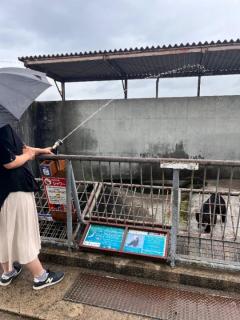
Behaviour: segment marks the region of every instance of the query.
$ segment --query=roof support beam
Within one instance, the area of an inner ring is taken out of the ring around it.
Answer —
[[[156,80],[156,98],[158,98],[159,86],[159,76]]]
[[[56,80],[54,80],[56,87],[61,97],[62,101],[65,101],[65,83],[63,82],[61,82],[61,90],[59,87]]]
[[[124,94],[124,98],[127,99],[128,97],[128,81],[129,80],[125,79],[125,87],[124,85],[125,89]]]
[[[128,80],[126,79],[124,80],[122,80],[122,84],[124,93],[124,99],[127,99],[128,97]]]
[[[59,93],[59,94],[61,97],[62,99],[62,94],[61,90],[58,85],[56,80],[54,78],[55,85]]]
[[[65,82],[61,82],[61,91],[62,101],[65,101]]]
[[[197,96],[199,97],[200,96],[201,84],[201,76],[198,76],[198,80],[197,91]]]

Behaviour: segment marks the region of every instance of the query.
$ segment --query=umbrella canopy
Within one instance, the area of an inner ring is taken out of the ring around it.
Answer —
[[[4,110],[8,113],[12,114],[15,118],[19,120],[22,115],[33,101],[45,90],[50,86],[45,74],[40,72],[28,69],[18,68],[14,68],[0,68],[0,111]]]

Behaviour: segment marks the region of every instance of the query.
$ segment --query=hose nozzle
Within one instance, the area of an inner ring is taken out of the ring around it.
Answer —
[[[54,144],[52,148],[53,152],[57,150],[57,148],[63,144],[63,141],[60,139],[58,139]]]

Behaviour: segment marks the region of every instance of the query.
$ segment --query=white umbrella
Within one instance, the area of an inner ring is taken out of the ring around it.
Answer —
[[[1,116],[1,112],[4,117],[4,112],[12,114],[15,118],[19,120],[23,114],[32,102],[45,90],[50,86],[45,74],[40,72],[28,69],[20,68],[11,68],[0,68],[0,118]]]

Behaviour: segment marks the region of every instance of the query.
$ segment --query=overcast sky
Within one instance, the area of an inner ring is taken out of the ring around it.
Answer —
[[[104,50],[157,45],[217,40],[227,40],[240,38],[240,21],[239,17],[240,9],[240,0],[203,0],[199,1],[189,0],[20,0],[0,0],[0,67],[17,66],[23,66],[17,58],[21,56],[78,52],[94,50]],[[66,89],[67,99],[121,98],[123,94],[120,82],[112,81],[108,82],[68,84]],[[240,76],[220,76],[218,77],[205,77],[202,81],[202,95],[230,94],[240,94]],[[160,79],[159,96],[191,96],[196,95],[196,79],[183,78],[179,79]],[[137,81],[129,81],[129,97],[151,97],[155,95],[155,80],[139,80]],[[59,95],[54,86],[40,96],[38,100],[59,100]]]

